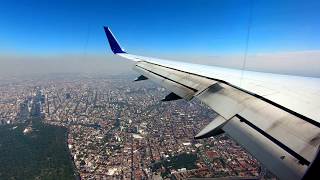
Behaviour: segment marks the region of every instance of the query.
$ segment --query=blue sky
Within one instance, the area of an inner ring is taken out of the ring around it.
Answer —
[[[46,55],[69,54],[99,54],[112,53],[108,50],[106,39],[102,27],[105,25],[109,26],[124,48],[130,52],[143,55],[184,54],[188,55],[199,54],[211,55],[220,54],[240,54],[244,53],[250,13],[250,9],[252,5],[252,17],[248,53],[269,53],[320,50],[320,10],[320,1],[270,1],[261,1],[232,0],[228,1],[212,0],[150,1],[121,1],[117,0],[112,1],[40,0],[36,1],[28,0],[24,1],[2,0],[0,8],[0,54],[19,54]]]

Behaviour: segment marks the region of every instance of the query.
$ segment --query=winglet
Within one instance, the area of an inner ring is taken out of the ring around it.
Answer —
[[[109,43],[110,47],[114,54],[121,53],[126,53],[120,46],[116,39],[109,28],[105,26],[104,25],[104,29]]]

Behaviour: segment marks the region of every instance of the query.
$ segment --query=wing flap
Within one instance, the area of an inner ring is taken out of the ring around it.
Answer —
[[[301,164],[308,165],[312,161],[316,154],[320,143],[320,129],[317,127],[298,117],[293,115],[288,112],[245,92],[228,85],[219,83],[212,85],[196,97],[205,103],[220,115],[226,119],[230,119],[235,116],[238,115],[265,133],[278,141],[285,146],[287,150],[291,151],[295,154],[299,154],[297,157]]]
[[[167,89],[173,92],[177,95],[187,100],[191,100],[196,92],[194,89],[188,87],[166,78],[165,76],[162,76],[158,74],[156,74],[151,71],[147,69],[141,68],[136,68],[137,71],[147,77],[151,80],[158,84],[160,84]]]
[[[205,90],[208,86],[217,82],[213,80],[205,78],[202,78],[198,76],[189,74],[189,73],[178,71],[170,68],[155,64],[147,62],[141,61],[136,64],[136,68],[146,69],[160,76],[166,77],[166,78],[176,82],[178,82],[197,91],[201,91]]]
[[[183,72],[178,71],[168,68],[150,63],[146,62],[138,62],[135,67],[135,69],[145,76],[151,79],[157,83],[161,84],[168,89],[183,98],[187,100],[191,100],[196,94],[200,93],[212,84],[216,83],[217,81],[212,80],[203,78]]]
[[[296,158],[266,137],[247,124],[242,122],[238,117],[234,117],[226,123],[226,125],[222,128],[230,137],[236,141],[243,147],[247,150],[268,168],[272,172],[280,179],[301,179],[308,166],[302,165],[297,162]]]

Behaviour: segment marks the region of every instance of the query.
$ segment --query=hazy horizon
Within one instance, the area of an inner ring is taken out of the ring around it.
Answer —
[[[194,1],[141,1],[137,2],[127,1],[80,1],[76,3],[69,1],[5,1],[0,8],[0,76],[35,74],[66,73],[98,73],[113,74],[132,73],[132,62],[113,56],[111,52],[103,30],[103,26],[109,26],[120,43],[129,53],[145,56],[227,67],[241,69],[246,52],[248,55],[245,69],[257,71],[318,77],[320,76],[320,26],[318,22],[320,15],[320,2],[311,0],[303,3],[297,0],[287,1],[254,1],[250,0],[234,1],[216,1],[204,0],[200,2]]]
[[[21,55],[0,55],[0,75],[5,76],[42,75],[46,74],[61,73],[106,74],[107,75],[130,74],[135,72],[132,69],[134,62],[121,58],[106,52],[105,55],[75,55],[54,55],[50,56],[28,55],[25,56]],[[294,75],[308,76],[313,77],[320,77],[320,50],[318,51],[307,51],[293,52],[275,53],[253,54],[249,54],[247,58],[245,70]],[[169,54],[158,57],[161,58],[186,62],[209,65],[241,69],[243,61],[243,55],[194,55],[190,56],[178,55],[171,55]]]

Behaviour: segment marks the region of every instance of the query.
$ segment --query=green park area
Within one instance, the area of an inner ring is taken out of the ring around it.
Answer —
[[[0,179],[75,179],[74,169],[67,145],[66,140],[67,134],[67,130],[66,128],[49,125],[42,123],[40,118],[32,118],[32,131],[26,134],[22,133],[28,124],[10,125],[0,126]]]
[[[162,177],[168,177],[170,173],[171,170],[177,170],[182,168],[186,168],[188,170],[192,169],[196,169],[196,162],[198,159],[196,154],[191,154],[183,153],[176,156],[170,157],[154,163],[152,167],[153,171],[157,171],[159,169],[165,168],[163,169],[166,170],[161,173]]]

